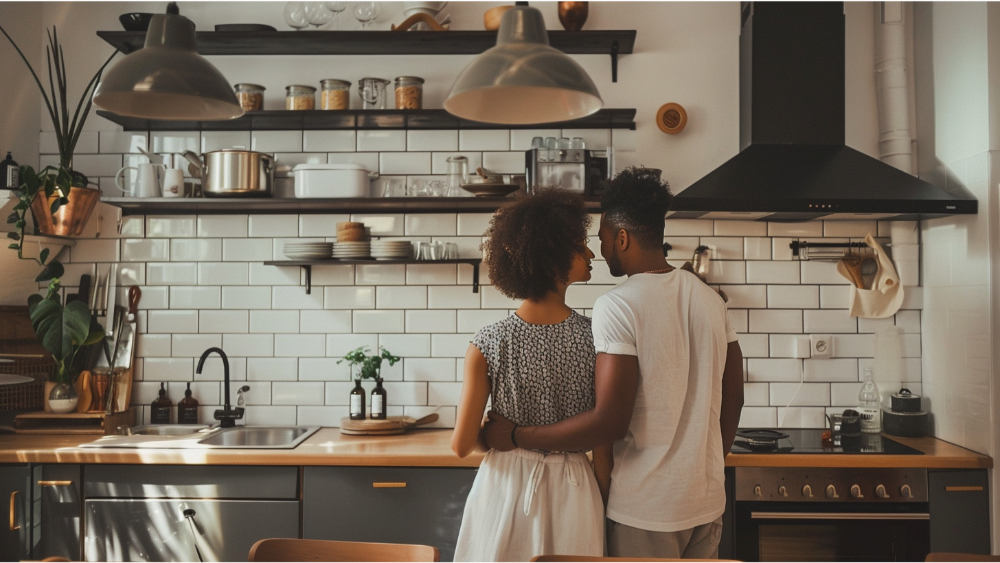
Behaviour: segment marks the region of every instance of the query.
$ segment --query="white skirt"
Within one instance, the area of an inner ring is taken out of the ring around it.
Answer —
[[[547,455],[523,449],[516,449],[508,452],[489,451],[483,460],[467,500],[455,553],[455,561],[526,561],[537,555],[570,555],[603,556],[605,535],[603,502],[589,461],[583,453],[553,453]]]

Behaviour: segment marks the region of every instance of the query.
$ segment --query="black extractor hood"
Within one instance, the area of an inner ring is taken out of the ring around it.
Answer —
[[[740,44],[740,153],[675,196],[671,218],[735,219],[779,221],[883,219],[888,220],[914,220],[977,212],[978,200],[965,195],[948,192],[845,145],[845,21],[842,2],[743,2]]]

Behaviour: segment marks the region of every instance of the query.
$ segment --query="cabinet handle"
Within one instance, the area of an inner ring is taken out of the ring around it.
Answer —
[[[13,491],[10,496],[9,517],[9,531],[15,531],[20,529],[20,525],[16,525],[16,497],[19,491]]]
[[[404,482],[373,482],[373,488],[406,488],[407,484]]]
[[[945,489],[948,492],[972,492],[983,491],[985,487],[979,486],[946,486]]]
[[[47,481],[43,480],[36,483],[40,486],[47,487],[66,486],[72,486],[74,482],[69,480],[63,481]]]

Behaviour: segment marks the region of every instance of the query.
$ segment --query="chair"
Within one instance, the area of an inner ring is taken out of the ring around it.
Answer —
[[[262,561],[285,562],[289,561],[370,562],[397,561],[406,562],[438,562],[440,556],[437,547],[423,545],[378,543],[275,538],[260,540],[252,546],[248,557],[249,562]]]
[[[620,557],[603,557],[570,555],[538,555],[529,560],[532,562],[623,562],[629,561],[640,562],[727,562],[735,560],[711,559],[685,559],[663,558],[642,558]]]
[[[929,553],[925,559],[926,562],[996,562],[1000,561],[1000,555],[971,554],[947,552],[937,552],[935,553]]]

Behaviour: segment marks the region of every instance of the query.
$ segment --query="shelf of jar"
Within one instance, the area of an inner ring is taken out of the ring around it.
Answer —
[[[304,274],[306,294],[311,294],[312,266],[359,265],[403,265],[407,264],[424,265],[449,264],[467,264],[472,266],[473,270],[472,289],[473,293],[479,293],[479,271],[482,259],[477,258],[429,260],[408,259],[396,260],[357,259],[353,260],[332,259],[302,260],[282,260],[266,261],[263,265],[282,266],[299,266]]]
[[[624,129],[635,130],[636,109],[626,108],[609,108],[600,110],[595,114],[571,121],[543,124],[517,125],[485,123],[458,118],[441,109],[407,110],[270,110],[246,112],[241,118],[222,121],[179,121],[153,120],[123,116],[103,110],[96,110],[98,115],[123,127],[123,131],[156,131],[309,130],[395,130],[530,129],[548,128],[571,129]]]
[[[305,214],[350,213],[488,213],[516,202],[517,198],[509,196],[484,198],[475,197],[385,198],[312,198],[308,199],[288,198],[138,198],[112,197],[102,198],[104,203],[120,208],[123,215],[180,215],[203,214]],[[586,206],[590,212],[600,211],[600,201],[595,198],[586,198]]]

